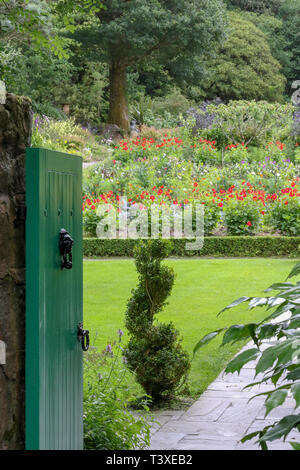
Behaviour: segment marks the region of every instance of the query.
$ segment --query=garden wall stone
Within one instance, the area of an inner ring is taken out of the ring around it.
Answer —
[[[0,104],[0,337],[2,354],[0,360],[0,402],[0,449],[24,449],[25,405],[25,241],[25,224],[23,207],[25,206],[25,148],[30,145],[32,116],[29,98],[6,94],[6,104]]]

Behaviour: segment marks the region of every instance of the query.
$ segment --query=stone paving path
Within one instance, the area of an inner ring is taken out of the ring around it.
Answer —
[[[255,443],[256,439],[243,444],[239,441],[244,435],[263,428],[286,416],[295,412],[295,400],[289,395],[283,405],[275,409],[265,418],[264,397],[258,397],[248,402],[249,398],[258,393],[273,389],[268,385],[255,386],[250,389],[242,390],[245,386],[253,381],[255,361],[249,363],[241,370],[240,375],[236,373],[226,375],[222,373],[216,379],[193,405],[186,411],[171,410],[156,413],[155,419],[161,424],[153,425],[150,450],[256,450],[261,449]],[[286,443],[280,440],[268,444],[269,450],[293,450],[287,441],[299,441],[299,433],[295,431],[290,434]],[[253,343],[249,343],[244,349],[253,347]]]

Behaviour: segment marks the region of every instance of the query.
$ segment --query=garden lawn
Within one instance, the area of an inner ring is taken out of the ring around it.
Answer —
[[[200,338],[206,334],[221,327],[263,319],[265,315],[265,308],[260,308],[249,311],[245,305],[225,312],[217,318],[218,312],[234,300],[244,295],[251,296],[261,295],[264,289],[270,286],[273,282],[284,281],[295,263],[295,260],[281,259],[195,259],[169,259],[164,262],[174,268],[176,275],[175,284],[167,306],[157,317],[160,322],[173,322],[183,338],[183,345],[191,355],[194,347]],[[122,329],[125,333],[121,340],[124,345],[128,338],[124,324],[126,305],[132,290],[138,282],[133,259],[110,259],[108,260],[84,260],[84,326],[90,330],[91,344],[104,349],[106,345],[118,339],[117,330]],[[189,380],[191,393],[195,396],[201,394],[223,369],[233,355],[245,344],[240,342],[233,346],[220,348],[220,337],[199,351],[193,361]]]

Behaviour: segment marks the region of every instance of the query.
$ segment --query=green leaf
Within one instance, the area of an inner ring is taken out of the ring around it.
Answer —
[[[300,443],[293,442],[289,442],[289,443],[293,448],[295,450],[300,450]]]
[[[267,432],[264,436],[264,440],[273,441],[279,439],[283,436],[285,438],[294,427],[298,427],[300,424],[300,415],[288,415],[282,419],[275,425],[269,430]]]
[[[254,309],[252,308],[264,306],[268,304],[268,298],[263,298],[255,297],[257,298],[252,298],[249,304],[249,309]]]
[[[258,334],[258,339],[262,340],[266,338],[272,338],[280,328],[280,327],[278,324],[268,323],[260,327]]]
[[[198,350],[202,347],[208,343],[226,329],[227,328],[222,328],[208,334],[201,339],[196,345],[193,351],[193,355],[195,355]]]
[[[276,290],[285,290],[290,287],[292,287],[295,285],[291,283],[274,283],[268,288],[263,292],[268,292]]]
[[[241,368],[247,363],[251,361],[256,359],[261,353],[258,349],[254,348],[245,351],[241,353],[232,360],[227,366],[225,370],[225,373],[233,373],[237,371],[239,375]]]
[[[296,315],[292,317],[289,324],[289,328],[293,329],[300,328],[300,315]]]
[[[275,352],[272,347],[270,347],[264,351],[256,366],[256,375],[257,375],[262,372],[264,372],[268,369],[271,368],[277,358],[276,350]]]
[[[284,372],[284,369],[282,369],[282,370],[276,373],[275,372],[271,378],[272,383],[276,386],[277,383],[280,378]]]
[[[240,442],[242,442],[243,443],[253,439],[255,437],[259,435],[260,433],[260,431],[256,431],[254,432],[249,434],[243,437]]]
[[[293,268],[287,278],[288,279],[289,279],[300,274],[300,263],[297,263]]]
[[[219,315],[226,310],[234,307],[240,305],[240,304],[249,300],[251,300],[251,297],[248,297],[244,296],[236,300],[226,307],[220,311],[218,315]]]
[[[222,346],[228,343],[232,342],[236,342],[253,335],[253,325],[257,326],[255,325],[257,324],[248,324],[246,325],[234,325],[229,328],[228,329],[225,333],[223,339]]]
[[[286,380],[291,380],[295,381],[296,380],[300,380],[300,367],[298,367],[298,368],[288,373],[286,378],[288,379]]]
[[[266,410],[265,417],[275,408],[281,405],[285,400],[287,396],[287,390],[277,390],[270,394],[266,400],[265,403]]]
[[[300,404],[300,383],[297,383],[293,385],[292,384],[291,391],[296,402],[296,406],[297,408]]]
[[[277,308],[274,312],[265,318],[259,323],[261,324],[265,323],[264,322],[277,317],[286,312],[293,309],[294,307],[294,305],[288,302],[285,302]]]

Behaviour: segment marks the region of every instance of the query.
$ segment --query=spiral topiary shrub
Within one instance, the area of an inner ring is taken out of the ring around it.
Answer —
[[[147,394],[151,396],[153,403],[172,396],[185,383],[190,366],[189,356],[182,348],[179,338],[179,333],[172,324],[154,323],[155,315],[159,313],[166,304],[166,299],[171,292],[175,277],[173,269],[161,265],[162,260],[169,255],[171,247],[170,242],[159,240],[149,240],[139,242],[134,249],[135,264],[139,275],[139,285],[132,291],[132,295],[128,302],[126,314],[126,326],[130,334],[130,340],[124,353],[129,369],[134,372],[138,383],[142,386]]]

